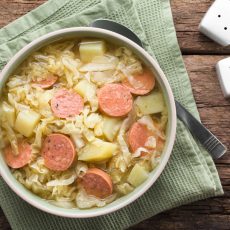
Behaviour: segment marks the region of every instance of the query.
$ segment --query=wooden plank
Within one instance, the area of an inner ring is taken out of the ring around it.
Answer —
[[[229,230],[230,215],[209,214],[205,215],[201,214],[193,214],[193,212],[180,212],[180,210],[176,209],[169,212],[167,212],[163,214],[156,216],[153,218],[141,223],[130,229],[135,230],[145,229],[146,230],[179,230],[177,229],[184,230],[196,230],[194,229],[203,230]]]
[[[230,129],[229,127],[230,123],[229,119],[230,117],[230,100],[225,99],[222,93],[216,73],[215,68],[215,64],[226,56],[192,55],[184,56],[185,64],[189,74],[191,82],[194,95],[202,121],[224,144],[230,149]],[[224,157],[217,161],[217,163],[223,163],[230,164],[230,155],[226,154]]]
[[[228,48],[222,47],[203,35],[198,31],[198,26],[201,20],[208,9],[215,0],[200,0],[196,1],[186,0],[171,0],[171,4],[177,33],[178,40],[183,53],[186,54],[221,54],[219,53],[226,54],[230,54],[230,45]]]
[[[10,23],[11,22],[27,13],[40,5],[45,2],[47,1],[45,0],[1,0],[0,3],[0,28]]]

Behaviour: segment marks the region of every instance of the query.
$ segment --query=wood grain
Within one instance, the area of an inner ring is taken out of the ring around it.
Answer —
[[[171,0],[171,4],[173,13],[178,40],[183,53],[186,54],[230,54],[230,46],[226,48],[227,47],[222,47],[201,34],[198,30],[198,26],[201,20],[208,9],[215,0]]]
[[[193,55],[185,55],[184,58],[185,64],[189,74],[191,82],[194,95],[202,121],[218,138],[230,149],[230,101],[224,98],[218,81],[215,69],[215,64],[226,56]],[[230,155],[226,154],[224,157],[217,161],[217,163],[223,163],[230,164]],[[230,170],[229,175],[230,177]]]
[[[226,146],[230,149],[230,100],[225,100],[222,94],[214,68],[217,61],[227,57],[226,55],[230,53],[230,47],[224,48],[213,42],[198,32],[198,26],[201,19],[214,0],[171,0],[173,15],[179,43],[183,54],[184,59],[190,78],[194,95],[200,114],[202,122],[223,141]],[[222,230],[230,228],[230,151],[224,157],[216,162],[218,171],[220,175],[222,183],[224,187],[225,195],[221,197],[213,198],[197,202],[168,211],[146,220],[130,229],[136,230],[139,229],[171,230],[184,229],[188,230],[199,229]],[[47,0],[0,0],[0,28],[4,26],[38,6]],[[10,230],[10,227],[1,209],[0,212],[0,230]]]

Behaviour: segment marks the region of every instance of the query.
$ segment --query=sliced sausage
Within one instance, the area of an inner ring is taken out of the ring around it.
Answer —
[[[58,76],[52,74],[48,74],[46,77],[40,80],[36,80],[38,81],[34,82],[35,86],[37,86],[43,89],[45,89],[49,88],[55,84],[58,79]]]
[[[132,94],[139,95],[144,95],[148,93],[154,88],[155,84],[155,78],[153,74],[150,70],[146,69],[143,72],[143,73],[135,75],[133,80],[133,84],[132,84],[127,80],[126,79],[123,83],[123,87],[124,86],[128,89],[129,89]]]
[[[83,110],[84,104],[82,97],[78,94],[74,92],[69,91],[65,89],[60,89],[62,90],[57,91],[54,96],[51,100],[51,108],[55,116],[56,116],[60,118],[67,118],[73,116],[79,115]]]
[[[153,148],[160,152],[163,150],[165,144],[165,140],[160,136],[156,135],[158,134],[154,132],[149,130],[146,125],[137,122],[133,124],[128,133],[128,141],[131,151],[134,153],[138,148],[143,147],[149,149],[151,148],[144,147],[149,137],[154,136],[156,139],[156,148]],[[161,131],[159,126],[155,121],[154,124],[156,128],[159,132],[163,132]],[[142,154],[142,156],[146,155],[143,151]]]
[[[106,114],[113,117],[121,117],[127,115],[132,109],[133,103],[133,99],[131,94],[128,89],[123,86],[120,84],[108,84],[99,89],[99,90],[97,94],[98,98],[99,106],[100,110]]]
[[[82,183],[83,187],[88,195],[92,195],[102,199],[107,197],[112,194],[113,190],[113,186],[112,181],[109,175],[105,172],[97,168],[90,168],[82,178]]]
[[[145,144],[150,136],[153,136],[153,134],[145,125],[137,122],[133,124],[128,133],[128,141],[130,148],[133,153],[139,148],[141,147],[145,147]]]
[[[70,138],[62,134],[54,133],[56,134],[51,134],[47,136],[43,143],[41,152],[44,159],[44,163],[46,167],[52,170],[57,171],[64,171],[68,169],[72,164],[75,158],[76,154],[75,148],[73,143]]]
[[[18,150],[19,154],[17,156],[14,154],[12,149],[11,146],[6,147],[6,148],[4,151],[4,155],[7,165],[11,167],[12,168],[16,169],[21,168],[28,164],[29,163],[31,159],[32,151],[31,145],[24,141],[22,141],[18,143]]]

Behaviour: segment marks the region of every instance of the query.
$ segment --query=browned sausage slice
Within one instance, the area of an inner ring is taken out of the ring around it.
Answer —
[[[97,94],[99,103],[99,107],[101,111],[110,116],[115,117],[121,117],[127,115],[132,109],[133,101],[132,96],[128,89],[123,86],[120,84],[108,84],[99,89],[99,90]]]
[[[73,144],[69,137],[66,136],[62,134],[54,133],[56,134],[51,134],[47,136],[43,143],[42,150],[42,155],[44,159],[44,163],[46,167],[52,170],[57,171],[64,171],[68,169],[72,164],[75,158],[76,152]]]
[[[82,178],[82,184],[85,190],[88,195],[92,195],[102,199],[107,197],[111,195],[113,191],[113,186],[112,181],[109,175],[105,172],[97,168],[90,168]]]
[[[55,84],[58,79],[58,76],[51,74],[47,74],[47,76],[44,76],[46,77],[42,79],[35,82],[34,81],[34,85],[39,87],[43,89],[45,89],[49,88]]]
[[[31,156],[31,152],[32,150],[31,145],[24,141],[22,141],[18,143],[18,147],[19,153],[17,156],[14,154],[12,149],[11,146],[6,147],[6,148],[4,151],[4,156],[7,164],[12,168],[16,169],[21,168],[28,164],[30,162]]]
[[[126,79],[123,83],[123,87],[124,86],[129,89],[132,94],[139,95],[144,95],[148,93],[154,88],[155,84],[155,78],[153,74],[150,70],[146,69],[145,69],[142,74],[138,74],[134,76],[134,85],[131,85],[129,81],[127,80]]]
[[[128,141],[131,151],[134,153],[138,148],[146,146],[145,145],[145,144],[150,136],[153,136],[153,133],[147,129],[146,125],[137,122],[133,124],[129,131],[128,136]]]
[[[84,103],[82,97],[78,94],[74,92],[69,91],[65,89],[60,89],[62,90],[57,91],[53,98],[51,100],[51,107],[54,114],[56,116],[60,118],[67,118],[73,116],[79,115],[82,111],[84,106]]]

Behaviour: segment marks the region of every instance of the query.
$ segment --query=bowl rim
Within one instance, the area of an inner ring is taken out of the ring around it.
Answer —
[[[171,137],[165,150],[164,157],[159,165],[158,165],[153,177],[148,183],[140,185],[140,189],[130,197],[124,201],[117,204],[117,205],[107,208],[102,209],[100,208],[90,209],[93,211],[89,213],[65,213],[66,208],[59,208],[53,205],[51,207],[47,207],[41,203],[38,202],[30,197],[25,196],[15,184],[13,180],[7,176],[7,174],[1,166],[0,169],[0,174],[5,181],[8,185],[17,195],[30,204],[35,207],[41,210],[51,214],[64,217],[75,218],[84,218],[95,217],[111,213],[120,209],[130,204],[143,195],[154,183],[159,177],[166,165],[171,155],[176,135],[176,111],[174,97],[171,88],[167,79],[164,73],[157,62],[144,49],[129,39],[117,33],[107,30],[98,28],[88,27],[72,27],[54,31],[46,34],[34,40],[25,46],[16,53],[10,60],[2,70],[0,74],[0,82],[4,81],[4,77],[11,68],[11,66],[27,52],[35,46],[50,39],[55,38],[60,35],[77,32],[85,32],[89,33],[92,32],[100,34],[104,34],[114,38],[123,42],[129,45],[143,55],[148,61],[152,66],[159,76],[162,81],[166,91],[168,98],[168,103],[171,110],[171,123],[169,137]]]

